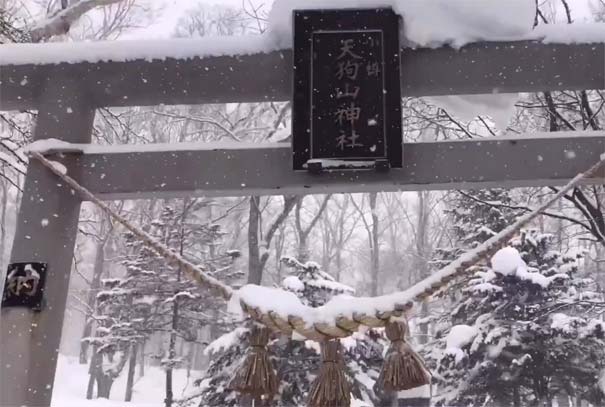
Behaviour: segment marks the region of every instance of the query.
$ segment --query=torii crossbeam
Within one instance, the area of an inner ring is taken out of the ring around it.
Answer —
[[[597,132],[582,136],[578,134],[438,143],[406,144],[403,169],[382,174],[365,172],[332,173],[319,177],[290,171],[289,148],[278,145],[221,147],[192,146],[123,152],[91,150],[83,155],[66,154],[55,159],[64,162],[71,176],[104,199],[148,198],[195,194],[221,196],[232,195],[461,188],[503,186],[508,187],[564,184],[589,163],[598,162],[605,145],[603,133]],[[90,44],[70,44],[70,53],[46,52],[57,44],[1,46],[0,53],[0,110],[38,109],[34,140],[54,138],[73,143],[90,143],[96,107],[243,102],[286,101],[291,97],[291,51],[269,49],[224,56],[203,51],[210,44],[200,40],[191,54],[155,55],[133,53],[126,58],[115,58],[115,49],[124,44],[105,45],[90,61],[85,56]],[[19,308],[2,308],[0,405],[50,405],[81,200],[37,162],[29,163],[10,262],[47,261],[46,307],[39,313]],[[537,41],[471,43],[458,50],[446,47],[434,49],[402,49],[402,96],[416,96],[605,89],[605,44],[547,44]],[[175,51],[185,43],[174,42]],[[58,55],[54,60],[39,55]],[[587,181],[603,183],[601,177]]]

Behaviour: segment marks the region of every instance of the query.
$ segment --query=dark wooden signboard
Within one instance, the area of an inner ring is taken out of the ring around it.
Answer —
[[[293,161],[295,170],[308,169],[308,162],[333,163],[350,162],[350,167],[365,166],[364,162],[388,161],[389,167],[402,168],[402,149],[399,41],[399,16],[388,9],[300,10],[294,11],[294,84],[292,129],[293,135]]]
[[[1,307],[7,307],[22,306],[38,310],[42,310],[44,288],[46,277],[47,263],[11,263],[8,267],[3,293],[2,302]]]

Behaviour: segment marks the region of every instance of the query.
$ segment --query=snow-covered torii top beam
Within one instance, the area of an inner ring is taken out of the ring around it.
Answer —
[[[257,35],[231,36],[211,36],[200,38],[184,38],[149,40],[135,40],[34,43],[3,44],[0,48],[0,67],[29,65],[48,65],[111,62],[148,61],[172,59],[181,60],[227,56],[232,57],[262,54],[291,49],[291,41],[287,41],[280,30]],[[470,44],[481,42],[511,42],[534,41],[544,44],[605,44],[605,23],[577,23],[575,24],[556,24],[544,25],[517,35],[490,35],[487,31],[482,35],[470,36],[463,34],[457,38],[455,33],[450,40],[439,31],[434,32],[435,35],[423,35],[419,38],[420,42],[410,41],[408,36],[401,39],[405,50],[423,48],[433,49],[448,46],[458,49]]]
[[[458,0],[453,4],[448,0],[343,0],[335,2],[331,0],[276,0],[270,13],[267,32],[260,35],[228,36],[179,39],[64,42],[21,44],[4,44],[0,49],[0,62],[1,66],[20,65],[53,65],[67,63],[125,62],[140,60],[146,61],[172,59],[185,60],[195,58],[254,55],[292,48],[292,11],[298,9],[393,7],[394,11],[402,16],[404,22],[400,40],[405,48],[438,48],[444,46],[459,48],[472,43],[484,42],[538,41],[544,44],[584,44],[605,42],[605,23],[548,24],[532,28],[535,12],[534,2],[530,0],[510,0],[503,2],[496,0],[484,0],[479,8],[475,0]]]
[[[335,8],[331,0],[277,0],[270,14],[268,31],[261,35],[139,41],[112,41],[72,43],[8,44],[0,47],[0,110],[36,108],[42,102],[39,97],[47,81],[63,81],[69,86],[78,88],[95,107],[169,104],[280,101],[290,100],[291,84],[292,9]],[[495,93],[550,90],[605,89],[605,23],[550,24],[532,28],[535,11],[532,0],[484,1],[479,8],[474,0],[459,0],[454,5],[448,0],[344,0],[337,3],[341,7],[391,7],[403,17],[402,44],[402,95],[407,96]],[[248,79],[251,68],[256,73],[254,82]]]

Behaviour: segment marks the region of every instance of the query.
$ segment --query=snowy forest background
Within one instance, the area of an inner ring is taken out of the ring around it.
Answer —
[[[556,187],[503,190],[351,194],[226,198],[197,198],[112,202],[114,209],[195,263],[203,264],[217,277],[236,287],[246,283],[283,286],[316,306],[335,294],[374,296],[406,288],[489,237],[546,199]],[[605,189],[601,186],[578,188],[509,243],[523,256],[525,274],[510,275],[493,269],[488,262],[477,266],[471,280],[457,281],[447,294],[421,306],[411,320],[413,342],[434,372],[433,402],[442,405],[528,406],[541,405],[576,406],[605,405],[605,342],[603,328],[605,269]],[[245,349],[247,325],[235,324],[224,305],[194,287],[91,205],[83,205],[63,335],[53,406],[83,405],[124,405],[124,398],[137,406],[184,405],[235,405],[235,397],[226,387],[235,364]],[[25,42],[107,40],[263,33],[270,4],[249,0],[229,2],[126,0],[0,0],[0,43]],[[600,91],[516,94],[514,108],[487,110],[490,114],[469,117],[464,99],[404,99],[404,134],[406,142],[479,138],[536,131],[602,130],[605,122],[605,95]],[[290,103],[245,104],[99,109],[92,138],[98,144],[138,144],[163,142],[216,141],[289,142]],[[36,111],[0,113],[0,268],[7,266],[26,163],[21,148],[29,143]],[[372,389],[386,342],[383,333],[370,331],[356,336],[345,344],[358,405],[378,405],[384,397]],[[285,404],[304,404],[305,392],[316,368],[308,359],[318,351],[312,344],[275,342],[270,349],[287,360],[279,369],[283,377],[282,399]],[[539,0],[535,24],[605,21],[605,0]],[[70,22],[69,33],[44,29],[44,18],[79,3],[84,5]],[[93,400],[108,397],[116,402]]]

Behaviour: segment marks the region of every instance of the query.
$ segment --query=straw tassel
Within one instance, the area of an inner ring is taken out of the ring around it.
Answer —
[[[270,399],[278,392],[278,380],[266,347],[269,340],[270,332],[267,327],[254,324],[250,338],[250,350],[242,362],[236,370],[235,376],[229,384],[229,388],[237,391],[244,395],[248,395],[257,400],[261,400],[265,395],[265,399]]]
[[[350,385],[344,371],[344,364],[342,358],[342,348],[338,339],[321,343],[321,348],[322,364],[320,368],[319,373],[311,385],[308,402],[308,407],[345,407],[350,405]]]
[[[385,329],[386,334],[391,343],[390,347],[385,358],[381,372],[377,380],[377,385],[381,388],[387,391],[398,391],[407,390],[425,385],[430,384],[430,375],[421,358],[404,339],[407,333],[407,323],[402,320],[392,320],[387,323]]]

